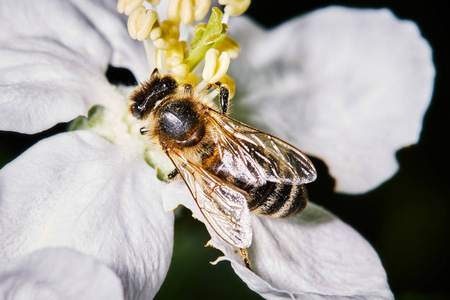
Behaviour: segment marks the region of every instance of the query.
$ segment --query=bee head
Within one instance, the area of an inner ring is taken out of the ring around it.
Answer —
[[[165,97],[176,92],[178,85],[176,79],[170,75],[161,76],[156,68],[149,81],[145,82],[138,88],[134,91],[130,98],[132,102],[130,106],[130,110],[134,117],[140,120],[145,119],[150,113],[154,107],[157,101],[161,100]]]

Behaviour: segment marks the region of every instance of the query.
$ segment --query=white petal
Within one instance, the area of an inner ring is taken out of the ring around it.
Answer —
[[[74,1],[74,5],[68,1],[25,1],[3,1],[0,13],[0,24],[3,29],[0,34],[0,130],[16,131],[26,133],[35,133],[53,126],[57,123],[70,121],[79,115],[85,115],[94,104],[106,104],[111,94],[111,87],[104,74],[109,64],[115,63],[120,66],[120,60],[126,51],[131,58],[136,52],[131,50],[135,45],[126,34],[124,22],[112,8],[102,7],[99,3],[87,1]],[[122,64],[129,62],[124,57]],[[140,52],[144,58],[142,48]],[[117,50],[111,48],[118,46]]]
[[[70,249],[64,248],[45,248],[31,253],[12,262],[0,269],[0,298],[5,299],[64,299],[72,300],[79,299],[123,299],[123,293],[120,280],[112,270],[90,257]]]
[[[111,45],[112,55],[110,63],[116,67],[123,67],[131,70],[138,81],[143,81],[148,80],[153,68],[150,70],[149,65],[145,63],[147,60],[144,47],[142,42],[130,38],[126,25],[127,21],[127,16],[117,13],[117,0],[70,0],[74,6],[75,6],[87,16],[94,25],[97,30],[104,36]],[[160,11],[162,5],[158,5],[158,11]]]
[[[244,18],[230,20],[230,33],[241,45],[243,51],[237,60],[231,64],[230,73],[237,83],[237,97],[241,100],[235,106],[236,115],[242,110],[251,112],[250,121],[287,140],[306,152],[325,160],[331,174],[336,178],[338,191],[353,193],[364,192],[375,187],[392,176],[398,168],[394,153],[401,148],[417,142],[420,134],[423,117],[431,98],[435,73],[430,46],[421,36],[414,22],[399,20],[388,10],[351,9],[339,7],[331,7],[313,12],[303,17],[294,19],[266,33]]]
[[[254,216],[253,222],[254,238],[253,243],[249,250],[249,256],[255,273],[250,272],[242,265],[241,258],[234,254],[232,247],[222,242],[218,249],[225,249],[226,259],[230,260],[237,274],[248,284],[251,289],[268,298],[277,297],[283,298],[308,299],[356,298],[367,299],[394,299],[386,280],[386,275],[377,254],[366,240],[349,226],[345,224],[337,218],[316,205],[310,203],[305,211],[292,218],[286,219],[273,219]]]
[[[156,294],[166,275],[172,254],[173,242],[173,213],[165,213],[162,208],[160,192],[164,184],[156,179],[156,172],[143,161],[141,150],[132,146],[116,146],[90,132],[78,131],[58,135],[41,141],[5,167],[0,172],[0,219],[2,250],[0,261],[5,261],[43,247],[52,246],[67,246],[94,256],[110,267],[121,277],[126,295],[130,298],[138,297],[151,298]]]
[[[178,181],[165,186],[162,196],[166,209],[172,209],[180,203],[187,207],[193,212],[193,216],[205,224],[211,236],[209,244],[223,252],[226,256],[218,259],[231,261],[233,269],[251,289],[268,299],[330,299],[334,298],[377,299],[394,299],[388,285],[385,272],[377,254],[367,241],[349,226],[325,210],[309,202],[306,210],[292,218],[284,219],[276,219],[252,215],[253,227],[253,243],[248,250],[254,273],[244,267],[242,258],[237,248],[233,247],[221,239],[211,228],[199,210],[182,181]]]

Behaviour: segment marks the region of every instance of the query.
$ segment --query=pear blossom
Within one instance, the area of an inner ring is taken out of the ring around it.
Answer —
[[[192,25],[203,19],[208,21],[209,1],[157,1],[65,0],[21,1],[3,0],[0,20],[0,130],[31,134],[43,131],[58,123],[72,121],[71,130],[42,140],[0,170],[0,293],[38,293],[42,296],[67,290],[67,297],[91,297],[91,285],[97,285],[103,297],[134,299],[149,299],[156,295],[168,271],[173,248],[174,210],[180,203],[190,209],[194,217],[204,223],[212,237],[208,243],[224,253],[216,262],[229,261],[234,271],[253,291],[268,299],[333,299],[338,298],[393,299],[382,264],[376,252],[363,237],[333,214],[312,203],[301,213],[290,219],[275,219],[252,216],[253,241],[248,251],[253,271],[246,268],[236,248],[223,241],[206,222],[182,181],[164,183],[157,176],[174,169],[169,160],[153,151],[139,132],[140,124],[128,111],[129,99],[134,87],[109,84],[105,73],[109,66],[127,68],[140,83],[147,80],[155,67],[201,89],[219,79],[231,87],[234,116],[283,138],[304,151],[325,161],[336,179],[338,192],[357,193],[368,191],[390,178],[398,168],[394,155],[398,149],[417,142],[423,116],[431,98],[435,73],[430,48],[413,22],[398,19],[388,10],[366,10],[337,7],[324,8],[289,21],[271,30],[264,30],[242,14],[250,1],[222,1],[225,13],[219,21],[227,24],[219,29],[228,33],[210,49],[199,49],[186,58],[184,48],[196,38]],[[41,275],[49,283],[41,291],[33,284]],[[56,267],[52,270],[44,263],[52,261]],[[209,20],[220,15],[214,9]],[[197,30],[212,28],[202,24]],[[71,271],[71,278],[60,278]]]

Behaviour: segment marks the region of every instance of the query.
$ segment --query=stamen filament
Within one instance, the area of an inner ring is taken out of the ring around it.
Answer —
[[[208,84],[208,82],[204,80],[203,79],[200,83],[195,86],[194,91],[199,92],[206,88]]]
[[[155,48],[152,44],[152,41],[148,38],[143,41],[146,55],[149,66],[149,70],[152,70],[157,66],[152,63],[152,62],[156,62],[157,59],[156,54]]]

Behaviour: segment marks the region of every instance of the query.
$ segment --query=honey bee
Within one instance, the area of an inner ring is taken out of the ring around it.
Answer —
[[[219,88],[220,112],[216,109],[212,100],[203,93],[195,91],[190,84],[179,85],[172,75],[161,75],[155,68],[150,79],[135,90],[131,97],[130,112],[139,120],[145,121],[146,126],[141,128],[141,134],[148,136],[150,142],[164,152],[174,164],[175,169],[166,176],[170,181],[179,175],[184,180],[204,217],[222,239],[241,250],[246,266],[250,268],[246,250],[252,243],[252,233],[250,212],[263,216],[282,218],[291,216],[305,208],[308,198],[304,184],[312,182],[316,179],[316,171],[310,160],[301,152],[291,145],[269,134],[253,128],[227,116],[229,99],[229,91],[225,85],[216,84]]]

